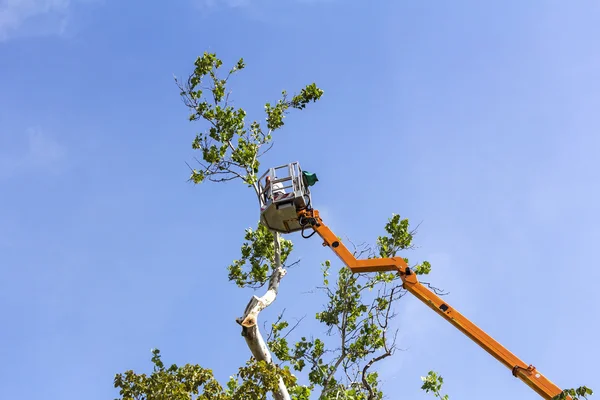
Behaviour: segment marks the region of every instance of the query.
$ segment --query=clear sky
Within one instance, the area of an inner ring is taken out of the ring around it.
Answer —
[[[112,387],[113,374],[132,368],[147,372],[151,348],[160,347],[167,362],[203,364],[224,381],[250,356],[236,323],[253,291],[238,289],[226,279],[226,266],[238,256],[244,228],[257,225],[258,209],[253,193],[237,184],[193,186],[187,182],[192,137],[202,126],[189,123],[172,78],[190,73],[195,58],[206,50],[216,52],[229,65],[244,56],[248,67],[233,83],[235,103],[248,109],[250,119],[262,118],[263,103],[276,100],[282,89],[292,92],[313,81],[326,91],[321,101],[303,112],[291,114],[264,166],[297,160],[321,179],[313,191],[313,202],[337,234],[357,242],[373,242],[393,212],[421,224],[416,240],[420,248],[405,255],[413,261],[429,259],[434,269],[428,281],[450,292],[447,301],[563,388],[585,384],[600,391],[598,372],[600,319],[595,296],[600,273],[596,262],[600,239],[600,22],[599,2],[536,1],[370,2],[330,0],[187,0],[168,2],[96,0],[0,0],[0,368],[2,398],[111,399],[118,395]],[[418,301],[407,297],[398,305],[401,351],[381,368],[389,399],[424,399],[419,378],[433,368],[446,378],[445,390],[454,399],[534,399],[538,397],[504,367]],[[285,276],[277,302],[260,316],[266,322],[286,307],[289,318],[307,317],[302,328],[319,334],[321,327],[310,320],[323,300],[308,292],[319,282],[321,261],[334,258],[316,237],[308,241],[294,236],[300,265]]]

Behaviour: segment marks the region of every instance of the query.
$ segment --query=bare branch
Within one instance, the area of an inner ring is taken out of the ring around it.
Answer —
[[[447,295],[451,292],[444,292],[443,290],[433,286],[430,283],[426,282],[420,281],[420,283],[426,286],[432,290],[436,294],[441,296],[446,295]]]
[[[369,369],[376,363],[392,355],[394,351],[398,331],[395,332],[391,345],[388,345],[386,334],[387,334],[387,328],[390,317],[390,312],[397,286],[391,290],[389,297],[389,302],[385,314],[384,323],[379,325],[384,329],[382,334],[384,349],[384,353],[371,359],[364,367],[362,371],[362,382],[363,386],[369,393],[368,400],[375,400],[375,394],[372,387],[367,380],[367,374]]]
[[[296,322],[288,331],[283,337],[283,338],[287,338],[288,335],[296,329],[303,320],[306,317],[304,316],[302,317],[296,321]]]
[[[301,260],[299,259],[296,261],[295,261],[288,265],[284,264],[283,267],[287,269],[289,269],[299,264]]]
[[[261,153],[257,155],[259,156],[256,157],[260,157],[267,153],[272,148],[274,144],[274,142],[270,142],[272,143]]]

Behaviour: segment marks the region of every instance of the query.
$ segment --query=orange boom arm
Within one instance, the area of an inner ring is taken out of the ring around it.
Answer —
[[[323,246],[329,246],[348,268],[355,273],[393,271],[397,271],[403,282],[403,287],[457,328],[512,371],[513,375],[525,383],[546,400],[550,400],[561,393],[561,389],[536,370],[534,366],[526,364],[507,349],[449,305],[428,288],[420,283],[415,274],[408,266],[403,258],[397,257],[392,258],[356,259],[353,255],[328,227],[323,222],[317,210],[311,209],[306,209],[298,212],[299,221],[301,225],[310,226],[324,241]]]

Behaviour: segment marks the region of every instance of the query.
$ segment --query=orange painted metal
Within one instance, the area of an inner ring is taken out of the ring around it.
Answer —
[[[299,218],[310,226],[324,241],[323,245],[330,247],[346,266],[356,273],[391,271],[397,271],[403,282],[403,287],[453,325],[513,372],[513,375],[521,380],[546,400],[550,400],[557,395],[561,393],[561,389],[540,373],[533,366],[526,364],[489,335],[449,305],[431,290],[419,282],[414,272],[410,270],[404,259],[400,257],[388,258],[356,259],[353,255],[341,241],[323,222],[317,210],[304,210],[298,212]]]

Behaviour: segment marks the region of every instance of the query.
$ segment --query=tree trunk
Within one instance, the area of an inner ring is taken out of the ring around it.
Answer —
[[[281,256],[279,236],[279,232],[274,232],[275,268],[270,278],[268,288],[265,294],[261,297],[253,296],[245,308],[244,315],[235,321],[242,326],[242,333],[253,356],[257,360],[272,363],[272,357],[266,343],[263,338],[259,330],[257,322],[259,313],[275,301],[278,291],[280,281],[286,275],[286,270],[281,267]],[[279,379],[279,390],[273,393],[275,400],[290,400],[290,396],[284,383],[281,377]]]

